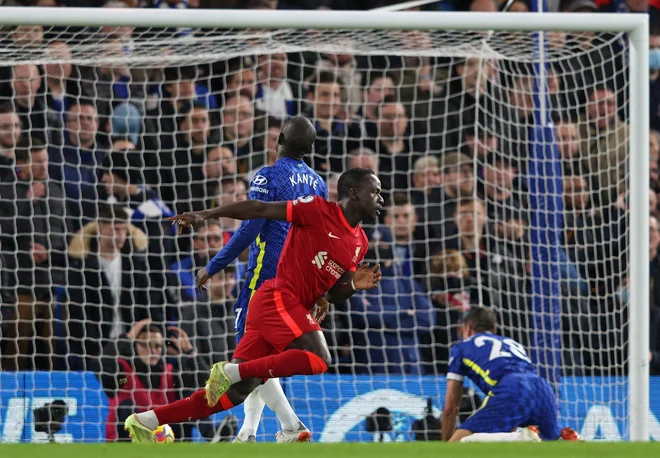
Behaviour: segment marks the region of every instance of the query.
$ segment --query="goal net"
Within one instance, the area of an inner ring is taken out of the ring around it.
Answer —
[[[491,306],[498,314],[499,332],[520,342],[558,392],[562,425],[574,427],[589,439],[628,440],[628,322],[631,250],[630,173],[631,94],[629,37],[624,33],[548,32],[541,47],[536,33],[497,31],[465,31],[200,29],[183,25],[179,28],[6,26],[0,28],[0,209],[2,277],[0,442],[46,441],[50,427],[56,441],[122,440],[121,419],[134,410],[142,410],[189,394],[204,382],[210,363],[229,358],[234,347],[234,302],[255,269],[274,270],[260,261],[253,267],[243,255],[214,277],[202,295],[194,289],[195,273],[226,244],[240,226],[232,220],[209,221],[193,232],[175,233],[165,218],[265,194],[270,185],[259,170],[276,162],[278,134],[284,120],[297,114],[311,118],[319,133],[307,162],[327,181],[330,200],[337,200],[337,176],[349,167],[368,167],[378,172],[386,202],[385,215],[364,225],[370,239],[367,261],[381,263],[384,277],[381,286],[333,308],[322,324],[334,361],[327,375],[281,380],[295,411],[320,441],[413,441],[430,397],[437,417],[442,406],[450,345],[460,339],[461,318],[471,305]],[[196,440],[229,439],[233,419],[225,413],[174,432]],[[484,394],[467,385],[461,409],[462,420],[477,408]],[[267,408],[257,440],[271,441],[280,424]],[[40,417],[44,411],[67,414],[52,424]],[[230,412],[240,423],[244,415],[240,406]],[[651,136],[652,151],[658,154],[658,137]],[[256,239],[255,250],[265,250],[262,239]],[[377,410],[386,421],[372,421]]]

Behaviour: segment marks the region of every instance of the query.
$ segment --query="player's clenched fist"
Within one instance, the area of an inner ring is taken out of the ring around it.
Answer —
[[[381,280],[382,276],[380,269],[380,264],[375,265],[371,268],[369,268],[369,264],[363,264],[357,268],[353,276],[353,286],[355,290],[367,290],[376,287],[377,283]]]
[[[321,296],[317,301],[315,305],[316,307],[314,315],[314,319],[320,324],[326,317],[329,309],[329,303],[325,296]]]

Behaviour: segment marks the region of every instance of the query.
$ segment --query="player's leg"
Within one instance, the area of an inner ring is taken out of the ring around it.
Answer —
[[[539,377],[536,383],[535,390],[537,394],[535,400],[536,404],[532,414],[531,422],[538,426],[540,437],[546,441],[552,441],[561,439],[567,441],[580,441],[582,440],[577,432],[571,428],[566,427],[562,429],[559,425],[558,416],[559,407],[556,400],[556,396],[552,388],[546,380]]]
[[[325,372],[330,362],[330,353],[320,327],[307,309],[300,304],[291,296],[284,297],[280,291],[272,290],[265,292],[261,290],[256,293],[251,304],[251,316],[255,311],[256,305],[259,309],[258,314],[258,326],[261,334],[271,346],[281,353],[255,359],[240,364],[220,363],[214,364],[207,388],[209,401],[215,401],[234,384],[248,378],[276,378],[297,375],[313,375]]]
[[[152,431],[160,425],[190,421],[205,418],[216,413],[230,409],[244,402],[250,393],[264,381],[260,379],[246,379],[232,386],[226,393],[217,399],[213,406],[209,405],[205,389],[199,390],[188,397],[158,408],[130,416],[126,421],[124,426],[135,442],[154,442]],[[235,352],[236,357],[244,358],[257,357],[270,354],[275,350],[255,330],[246,334],[239,344]],[[238,362],[243,359],[233,360]]]
[[[240,429],[234,441],[238,443],[256,442],[256,435],[259,423],[260,422],[265,404],[258,392],[261,387],[256,387],[248,396],[243,404],[245,416]],[[242,289],[234,306],[236,338],[236,344],[239,344],[245,333],[247,325],[247,316],[249,302],[253,292],[247,285]]]
[[[527,428],[517,431],[519,425],[525,424],[528,419],[532,401],[525,396],[525,392],[514,386],[507,390],[502,387],[496,395],[491,394],[486,397],[482,406],[460,426],[452,436],[449,442],[537,442],[541,440],[535,428]]]

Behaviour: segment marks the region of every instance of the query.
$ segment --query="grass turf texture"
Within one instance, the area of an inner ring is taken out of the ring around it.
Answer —
[[[142,445],[130,444],[0,444],[0,457],[13,458],[186,458],[343,458],[433,457],[466,458],[511,458],[523,456],[534,458],[577,458],[594,457],[599,458],[660,457],[660,443],[560,443],[470,444],[421,443],[373,444],[268,444],[190,444],[186,443]]]

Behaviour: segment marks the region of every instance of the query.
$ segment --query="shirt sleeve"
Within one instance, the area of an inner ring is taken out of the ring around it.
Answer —
[[[454,345],[451,350],[451,355],[449,360],[448,371],[446,378],[449,380],[464,381],[465,377],[464,364],[463,366],[461,353],[459,345]]]
[[[324,216],[323,205],[325,201],[322,198],[313,196],[304,196],[297,199],[287,202],[287,221],[298,226],[311,226],[323,224],[322,223]]]
[[[265,222],[265,219],[245,220],[241,225],[228,242],[210,261],[206,267],[207,272],[211,277],[225,268],[229,264],[239,257],[239,255],[245,251],[258,236]]]

